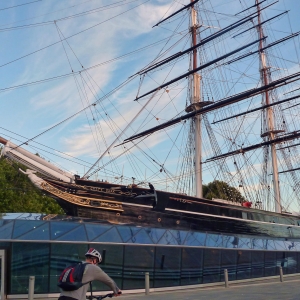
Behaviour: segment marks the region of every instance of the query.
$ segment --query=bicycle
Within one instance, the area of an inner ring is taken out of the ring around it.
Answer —
[[[108,298],[112,298],[114,295],[114,293],[111,293],[107,294],[103,296],[96,296],[92,295],[87,297],[86,299],[89,300],[95,299],[97,300],[101,300],[108,297]],[[121,294],[120,292],[119,294]]]
[[[107,294],[103,296],[96,296],[92,295],[87,297],[86,299],[89,300],[95,299],[97,300],[101,300],[107,297],[110,298],[112,298],[114,294],[112,293],[108,293],[110,294]]]

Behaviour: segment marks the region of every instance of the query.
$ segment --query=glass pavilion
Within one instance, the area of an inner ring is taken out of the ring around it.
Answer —
[[[35,294],[48,294],[60,292],[57,286],[58,276],[64,268],[73,263],[84,260],[84,255],[89,247],[94,247],[102,253],[103,259],[101,268],[111,276],[122,290],[131,290],[144,288],[145,271],[150,273],[150,287],[154,288],[207,283],[224,281],[224,269],[228,270],[229,280],[235,280],[276,275],[280,273],[278,266],[282,266],[284,274],[300,273],[300,242],[288,240],[267,239],[247,236],[216,234],[205,232],[186,231],[158,228],[152,228],[112,224],[95,220],[64,216],[23,213],[21,214],[2,214],[0,221],[0,251],[5,251],[5,263],[7,267],[5,286],[7,295],[28,294],[28,282],[29,276],[35,276]],[[93,290],[107,290],[107,286],[97,283],[93,283]]]

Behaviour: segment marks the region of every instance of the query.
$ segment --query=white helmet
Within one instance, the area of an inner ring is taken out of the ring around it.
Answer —
[[[102,260],[102,257],[100,253],[95,249],[94,248],[90,248],[86,254],[84,255],[87,257],[94,257],[98,258],[99,262],[99,264]]]

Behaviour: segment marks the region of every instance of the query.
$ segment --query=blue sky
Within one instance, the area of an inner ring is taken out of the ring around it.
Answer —
[[[41,133],[76,113],[108,93],[154,59],[159,53],[161,47],[169,48],[167,40],[171,35],[172,22],[152,29],[152,25],[190,1],[152,0],[105,1],[97,0],[44,0],[38,1],[22,0],[8,1],[0,0],[0,33],[2,44],[0,51],[0,135],[18,144]],[[96,106],[86,110],[37,138],[34,141],[83,160],[79,164],[63,159],[64,155],[32,142],[28,146],[36,146],[41,149],[27,148],[31,151],[39,152],[42,156],[68,170],[82,175],[104,150],[116,137],[111,128],[120,132],[145,103],[146,99],[137,104],[134,100],[138,90],[139,77]],[[129,177],[133,176],[146,177],[160,170],[159,164],[170,158],[170,169],[175,175],[178,162],[174,153],[169,155],[167,133],[161,132],[148,138],[145,144],[139,144],[144,149],[158,150],[151,158],[157,159],[157,170],[149,165],[141,155],[133,158],[125,157],[118,159],[115,169]],[[172,89],[173,100],[170,105],[168,95],[164,95],[161,102],[152,101],[147,108],[152,113],[127,131],[127,136],[141,129],[145,129],[170,119],[184,110],[186,83]],[[281,0],[269,10],[268,17],[290,9],[290,14],[276,23],[278,37],[300,30],[299,16],[300,2],[293,0]],[[231,15],[244,9],[238,1],[226,1],[217,0],[211,1],[216,12]],[[156,86],[171,69],[163,69],[163,75],[154,73],[151,81],[146,81],[140,92]],[[220,14],[220,20],[203,20],[203,25],[211,21],[218,29],[218,24],[229,24],[233,19]],[[182,64],[172,70],[168,80],[189,69]],[[184,44],[188,42],[183,31],[179,36],[183,39],[174,49],[184,49]],[[131,159],[140,159],[139,170],[129,167]],[[293,43],[288,43],[283,51],[288,51],[299,44],[299,37]],[[129,55],[121,56],[157,42],[157,47],[149,47]],[[13,89],[17,86],[50,78],[54,79]],[[110,153],[115,157],[122,152],[122,148],[115,148]],[[171,129],[170,133],[175,141],[177,135]],[[291,61],[298,61],[296,59],[291,52]],[[59,156],[39,150],[44,149]],[[242,43],[242,39],[232,47]],[[299,67],[292,63],[289,67]],[[68,42],[61,42],[65,37]],[[184,146],[178,141],[179,147]],[[273,3],[269,0],[265,3]]]
[[[106,64],[88,71],[90,78],[78,75],[75,80],[71,73],[94,66],[110,60],[151,43],[151,37],[144,37],[166,9],[167,2],[152,1],[60,1],[44,0],[26,5],[16,6],[28,2],[20,1],[1,2],[3,9],[9,7],[16,7],[0,11],[1,15],[2,40],[6,46],[1,49],[1,88],[11,87],[67,74],[67,77],[21,88],[2,92],[0,97],[1,123],[4,128],[29,138],[38,134],[80,110],[115,87],[122,82],[145,64],[141,59],[151,57],[151,53],[138,53],[117,61]],[[96,157],[95,149],[89,135],[85,136],[88,121],[84,113],[44,135],[37,140],[41,143],[76,156],[84,155]],[[89,79],[91,86],[85,90],[81,90],[81,98],[76,86],[76,80],[82,81]],[[59,20],[65,17],[93,10],[97,11],[81,17]],[[124,100],[132,106],[134,97],[129,98],[127,94]],[[69,44],[59,42],[63,37],[75,36],[67,40]],[[29,24],[37,24],[31,27],[25,27]],[[18,27],[18,28],[4,30],[5,28]],[[114,8],[110,4],[115,3]],[[79,136],[81,140],[75,140]],[[55,25],[54,20],[58,20]]]

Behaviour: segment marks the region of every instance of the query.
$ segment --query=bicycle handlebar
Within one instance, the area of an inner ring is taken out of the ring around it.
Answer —
[[[93,299],[100,300],[101,300],[108,297],[108,298],[112,298],[114,295],[114,293],[111,293],[107,294],[103,296],[90,296],[85,299],[91,300]],[[120,294],[122,294],[122,292],[117,293]]]
[[[103,296],[89,296],[86,298],[90,300],[94,299],[101,300],[107,297],[112,298],[114,294],[115,293],[111,293],[107,294]]]

